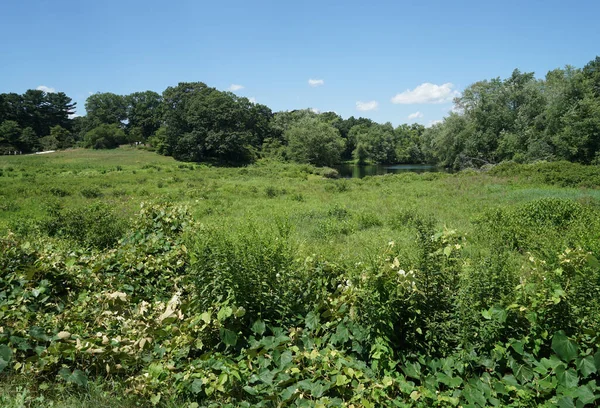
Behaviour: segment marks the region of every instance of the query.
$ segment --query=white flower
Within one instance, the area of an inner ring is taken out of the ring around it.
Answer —
[[[404,277],[407,275],[405,271],[401,269],[398,271],[398,274]]]

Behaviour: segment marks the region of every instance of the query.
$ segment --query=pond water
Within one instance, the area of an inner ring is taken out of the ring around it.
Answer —
[[[417,173],[432,172],[449,172],[451,170],[435,166],[420,164],[409,164],[387,165],[367,165],[347,164],[343,164],[332,167],[339,172],[340,176],[344,178],[362,178],[366,176],[385,175],[383,174],[394,173],[413,172]]]

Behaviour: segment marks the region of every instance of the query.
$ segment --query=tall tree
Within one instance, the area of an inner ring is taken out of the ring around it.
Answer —
[[[125,97],[126,106],[127,130],[131,133],[133,129],[138,129],[139,135],[142,140],[146,140],[156,132],[162,123],[162,114],[163,108],[161,95],[152,91],[146,91],[144,92],[135,92]]]
[[[88,97],[86,101],[85,106],[90,127],[93,128],[103,124],[116,124],[120,127],[124,127],[124,122],[127,118],[127,104],[124,96],[119,95],[112,93],[96,93]]]

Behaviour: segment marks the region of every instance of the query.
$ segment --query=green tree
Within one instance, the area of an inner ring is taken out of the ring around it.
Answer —
[[[84,142],[86,147],[96,149],[110,149],[115,148],[126,142],[126,137],[125,132],[121,129],[119,125],[115,123],[116,124],[103,124],[93,129],[86,133]]]
[[[23,148],[23,151],[31,152],[37,151],[39,146],[38,137],[34,131],[31,127],[26,127],[22,132],[19,140],[20,144]]]
[[[345,145],[344,139],[342,139],[338,130],[331,125],[323,122],[317,119],[311,119],[307,118],[289,129],[283,134],[288,143],[288,157],[295,161],[303,163],[308,163],[319,166],[330,166],[339,162],[342,151],[343,152]]]
[[[162,114],[163,108],[161,95],[152,91],[147,91],[143,92],[135,92],[125,97],[127,124],[127,130],[131,133],[132,129],[136,129],[135,141],[145,141],[158,130],[162,122]]]
[[[66,129],[59,125],[55,125],[50,130],[50,136],[54,137],[57,141],[59,149],[65,149],[74,146],[74,139],[71,133]]]
[[[93,128],[105,124],[116,124],[120,127],[124,126],[123,122],[127,119],[127,103],[125,97],[123,96],[112,93],[96,93],[88,97],[85,103],[85,107],[90,128]]]
[[[12,120],[4,120],[0,125],[0,149],[2,149],[2,153],[7,153],[5,152],[19,150],[21,136],[22,132],[21,128],[17,122]]]

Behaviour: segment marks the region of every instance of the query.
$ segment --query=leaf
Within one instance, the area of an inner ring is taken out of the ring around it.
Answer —
[[[561,368],[557,369],[557,377],[559,384],[563,386],[568,389],[571,389],[577,387],[579,380],[577,374],[573,368],[565,370]]]
[[[82,371],[77,369],[73,371],[71,378],[72,378],[72,382],[80,386],[86,386],[88,380],[86,374]]]
[[[600,269],[600,262],[596,257],[591,254],[587,254],[585,258],[588,265],[589,266],[595,269]]]
[[[206,311],[201,314],[201,318],[206,324],[210,324],[211,320],[211,316],[210,312]]]
[[[591,385],[587,385],[585,386],[581,386],[576,389],[572,397],[576,397],[578,401],[578,403],[580,402],[584,404],[584,405],[593,403],[596,399],[596,398],[593,391],[590,386]]]
[[[597,371],[595,364],[594,359],[592,356],[588,356],[580,360],[577,366],[579,371],[583,376],[583,378],[585,378],[594,373]]]
[[[8,346],[4,345],[0,345],[0,373],[7,367],[12,359],[12,351]]]
[[[262,320],[258,320],[254,322],[251,329],[255,334],[262,335],[265,331],[266,327],[264,322]]]
[[[320,322],[319,320],[319,316],[317,313],[310,311],[307,315],[305,319],[305,323],[307,328],[310,330],[314,330],[318,327]]]
[[[227,306],[225,306],[220,309],[217,315],[217,317],[218,321],[222,322],[228,318],[233,314],[233,311],[231,307]]]
[[[194,394],[198,394],[202,391],[203,387],[203,381],[200,379],[194,379],[190,387],[190,389]]]
[[[337,343],[342,344],[349,340],[349,331],[347,327],[342,323],[338,325],[336,329],[336,333],[331,337],[331,341],[334,345],[335,344]]]
[[[228,346],[235,346],[237,342],[237,335],[233,331],[226,329],[220,329],[220,332],[221,338],[224,344]]]
[[[258,377],[264,383],[268,385],[272,385],[273,383],[273,379],[275,375],[275,373],[269,370],[265,370],[261,372]]]
[[[348,379],[345,375],[341,374],[338,374],[336,377],[336,386],[341,386],[346,384],[350,381]]]
[[[254,396],[258,394],[257,390],[250,386],[244,386],[243,389],[249,394]]]
[[[161,398],[161,394],[159,393],[155,395],[154,395],[150,398],[150,402],[155,406],[159,403]]]
[[[523,355],[524,350],[524,346],[522,342],[520,341],[516,341],[511,343],[511,346],[518,354]]]
[[[600,371],[600,351],[599,351],[594,354],[594,359],[595,365],[597,370]]]
[[[572,398],[570,397],[563,397],[559,399],[558,402],[557,406],[560,408],[574,408],[575,406]]]
[[[285,367],[293,360],[292,354],[290,351],[286,351],[282,353],[280,359],[280,367],[284,368]]]
[[[564,361],[569,362],[577,357],[577,345],[567,337],[563,331],[558,331],[560,332],[555,333],[552,340],[552,348],[555,353]]]

